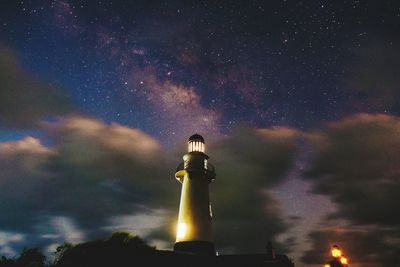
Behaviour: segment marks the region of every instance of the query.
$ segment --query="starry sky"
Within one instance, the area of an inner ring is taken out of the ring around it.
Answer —
[[[329,244],[338,243],[347,251],[352,266],[382,266],[400,260],[400,210],[392,205],[400,200],[400,89],[400,3],[396,1],[290,1],[79,1],[75,0],[33,1],[0,1],[0,254],[12,255],[25,246],[40,246],[49,252],[63,242],[81,242],[122,228],[137,233],[161,248],[172,248],[180,185],[174,179],[174,171],[184,152],[187,138],[194,133],[201,133],[206,139],[207,152],[217,169],[217,180],[211,186],[211,198],[214,204],[215,239],[221,253],[261,252],[268,240],[273,240],[278,250],[287,253],[298,266],[320,266],[328,256]]]

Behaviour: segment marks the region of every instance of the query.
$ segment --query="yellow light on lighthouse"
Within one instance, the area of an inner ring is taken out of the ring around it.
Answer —
[[[205,150],[204,147],[204,143],[203,143],[199,141],[193,141],[188,143],[188,152],[203,152],[203,154]]]
[[[177,231],[177,238],[182,239],[186,236],[188,228],[186,223],[184,223],[182,222],[178,224]]]
[[[201,136],[196,134],[196,135],[191,136],[194,138],[191,140],[189,140],[188,145],[188,152],[200,152],[204,153],[205,151],[204,140]]]
[[[341,257],[340,260],[341,263],[347,265],[348,263],[348,259],[344,257]]]
[[[324,267],[331,267],[330,264],[324,264]]]
[[[340,258],[342,256],[342,252],[341,251],[337,245],[336,245],[332,246],[332,248],[331,253],[334,258]]]

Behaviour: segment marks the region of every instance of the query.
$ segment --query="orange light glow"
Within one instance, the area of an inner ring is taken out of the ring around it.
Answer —
[[[346,264],[347,266],[348,262],[347,258],[343,257],[342,258],[341,256],[340,261],[342,264]]]
[[[331,267],[330,264],[325,264],[324,267]]]
[[[336,258],[340,258],[342,255],[341,250],[337,247],[339,246],[333,246],[331,252],[333,257]]]

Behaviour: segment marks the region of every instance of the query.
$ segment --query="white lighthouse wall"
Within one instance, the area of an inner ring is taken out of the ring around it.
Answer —
[[[192,172],[186,171],[183,179],[178,222],[178,229],[176,242],[189,241],[212,241],[211,217],[209,203],[209,192],[208,185],[209,183],[202,172]]]

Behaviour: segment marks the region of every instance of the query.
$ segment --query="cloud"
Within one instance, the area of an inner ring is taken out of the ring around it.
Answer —
[[[172,222],[176,220],[179,200],[180,186],[173,179],[173,172],[180,159],[170,151],[164,149],[157,140],[139,130],[116,124],[107,124],[96,119],[84,117],[68,117],[56,122],[44,124],[43,128],[52,141],[50,146],[44,146],[37,138],[27,137],[19,141],[0,143],[0,195],[1,229],[7,232],[27,235],[40,234],[51,243],[89,238],[114,229],[134,229],[145,234],[149,238],[173,242]],[[365,244],[365,240],[375,240],[373,251],[357,246],[351,253],[352,262],[364,264],[361,256],[364,251],[372,266],[377,263],[379,256],[394,260],[396,251],[390,248],[399,242],[396,207],[387,203],[398,203],[398,160],[400,123],[398,118],[393,116],[360,114],[328,125],[325,129],[307,135],[315,151],[307,176],[312,183],[314,192],[330,197],[338,206],[338,211],[328,219],[336,218],[349,222],[338,234],[335,227],[328,229],[322,228],[309,235],[314,248],[306,253],[302,260],[308,263],[320,263],[321,256],[311,252],[320,244],[326,244],[326,238],[344,245],[346,236],[351,244]],[[293,163],[297,149],[297,138],[303,134],[289,128],[243,129],[235,130],[232,136],[223,138],[206,146],[212,162],[216,167],[217,179],[211,186],[211,198],[213,205],[215,240],[220,252],[236,251],[249,252],[263,251],[267,240],[275,240],[290,227],[290,223],[282,217],[280,204],[269,191],[284,180]],[[144,218],[154,218],[154,225],[143,225]],[[13,249],[9,244],[5,244],[3,249]]]
[[[211,186],[212,193],[211,198],[214,208],[215,220],[215,230],[216,242],[220,247],[237,251],[246,252],[263,251],[268,240],[276,241],[277,235],[284,232],[290,225],[283,219],[280,205],[268,190],[285,179],[288,172],[292,167],[297,149],[296,142],[300,132],[285,128],[259,129],[242,129],[236,130],[233,135],[219,142],[212,149],[212,156],[210,160],[216,167],[217,179]]]
[[[74,223],[70,218],[61,216],[57,216],[53,218],[52,218],[50,222],[54,228],[57,232],[62,242],[64,241],[70,243],[76,243],[80,242],[84,240],[84,233],[78,229],[77,228],[74,224]]]
[[[334,201],[340,205],[339,215],[361,224],[380,224],[389,226],[400,225],[400,217],[397,213],[395,207],[387,203],[398,203],[400,199],[400,168],[398,164],[400,160],[400,121],[397,117],[386,115],[378,115],[360,114],[329,125],[319,140],[313,143],[318,152],[311,168],[307,173],[307,177],[313,181],[315,192],[331,196]],[[376,212],[370,212],[372,208]]]
[[[140,236],[147,236],[152,234],[156,231],[161,228],[167,223],[167,218],[166,220],[167,215],[165,210],[149,210],[149,212],[132,215],[127,215],[117,216],[110,218],[110,224],[111,224],[108,228],[112,230],[122,230],[120,229],[138,234]]]
[[[114,123],[108,124],[93,118],[71,116],[42,126],[51,141],[51,146],[44,146],[37,138],[29,137],[16,142],[0,143],[0,164],[1,168],[0,207],[0,229],[11,232],[40,236],[32,241],[47,246],[67,240],[80,240],[101,235],[116,229],[133,229],[151,239],[173,242],[173,225],[176,221],[179,202],[180,186],[174,179],[174,171],[180,160],[174,153],[163,148],[158,141],[140,130],[130,128]],[[276,129],[242,130],[209,146],[212,163],[217,167],[217,181],[211,185],[215,220],[215,234],[217,246],[223,249],[241,251],[263,250],[267,241],[272,240],[289,226],[280,215],[280,206],[267,190],[283,180],[292,163],[295,146],[296,131],[277,127]],[[151,219],[155,223],[146,225],[143,220]]]
[[[16,244],[24,241],[24,236],[20,234],[16,233],[12,233],[8,232],[0,231],[0,252],[2,255],[9,256],[13,256],[15,253],[15,251],[12,246]]]
[[[338,229],[333,228],[331,229],[325,229],[314,231],[309,234],[309,237],[312,242],[312,250],[307,251],[305,255],[302,257],[302,261],[307,264],[317,264],[321,265],[330,258],[330,247],[335,244],[339,245],[352,266],[358,267],[365,266],[369,267],[388,266],[393,266],[399,259],[400,250],[399,247],[400,243],[398,242],[393,243],[386,241],[391,238],[399,238],[399,232],[397,231],[381,229],[380,231],[376,231],[376,229],[365,228],[357,229]]]
[[[221,253],[244,252],[264,252],[267,241],[274,241],[278,250],[289,249],[288,244],[279,243],[277,239],[278,235],[286,231],[290,227],[290,223],[282,216],[280,203],[275,199],[269,190],[283,181],[293,164],[296,152],[296,143],[300,133],[292,129],[283,128],[259,129],[237,128],[231,136],[219,139],[214,142],[209,143],[206,135],[206,153],[211,156],[209,162],[215,166],[217,178],[210,186],[210,200],[212,205],[214,238],[217,250]],[[179,192],[175,197],[173,209],[175,213],[170,216],[165,227],[155,232],[153,236],[159,238],[175,238],[164,234],[176,228],[170,226],[176,224],[179,201]],[[175,186],[180,189],[180,185],[176,182]]]
[[[63,190],[61,196],[55,196],[57,200],[57,209],[62,211],[67,215],[77,219],[81,226],[87,228],[104,223],[110,216],[124,214],[137,213],[143,210],[143,206],[153,205],[156,209],[162,203],[159,199],[164,199],[169,192],[165,190],[169,186],[168,169],[166,162],[166,158],[158,141],[138,129],[133,129],[117,124],[108,125],[94,119],[78,117],[71,117],[56,124],[52,124],[46,127],[56,143],[57,153],[49,163],[49,167],[52,172],[56,173],[59,178],[54,186]]]
[[[65,114],[71,111],[71,107],[66,97],[62,95],[61,91],[52,84],[41,81],[28,72],[23,69],[14,51],[0,45],[0,80],[2,81],[0,87],[0,128],[6,127],[11,128],[26,128],[38,126],[38,122],[42,119],[54,116]]]
[[[45,147],[38,139],[30,137],[14,142],[0,143],[0,200],[0,230],[20,233],[57,234],[83,231],[87,239],[102,232],[100,228],[108,224],[110,217],[144,213],[151,207],[157,208],[164,205],[165,196],[175,189],[167,190],[169,183],[168,170],[158,142],[140,130],[128,128],[117,124],[108,125],[94,119],[78,117],[70,117],[55,123],[46,124],[45,129],[52,138],[53,146]],[[71,232],[69,225],[77,229]],[[61,225],[68,227],[63,230],[59,227]]]
[[[45,166],[53,152],[52,150],[45,147],[41,144],[39,140],[32,137],[27,137],[20,141],[0,143],[0,212],[2,215],[0,219],[1,230],[19,230],[24,229],[35,222],[34,218],[41,215],[41,206],[47,202],[44,197],[47,193],[44,189],[52,176],[45,170]]]
[[[385,255],[400,255],[398,249],[400,242],[398,234],[392,234],[400,231],[400,217],[396,203],[400,203],[400,168],[398,163],[400,159],[400,118],[393,116],[378,114],[358,114],[330,124],[324,129],[311,135],[310,139],[315,151],[314,159],[305,175],[313,184],[313,191],[318,194],[329,196],[337,206],[337,211],[329,216],[328,221],[335,219],[343,220],[349,223],[348,231],[354,246],[365,244],[363,239],[373,238],[375,251],[365,250],[364,258],[370,258],[376,253],[380,259],[372,258],[370,263],[380,267],[380,262],[388,258],[395,259]],[[318,245],[320,235],[327,236],[333,240],[336,238],[334,233],[325,232],[310,235],[312,241],[314,240],[314,250]],[[305,259],[309,262],[316,257],[306,256]],[[352,232],[364,230],[367,226],[370,231],[362,232]],[[362,262],[361,253],[357,261]]]

